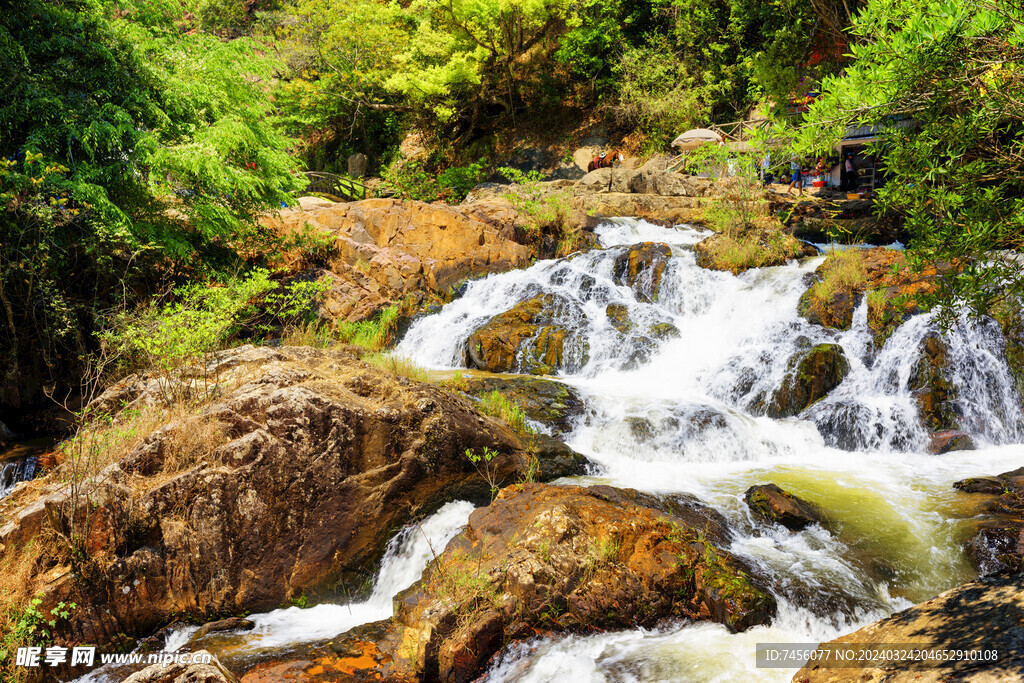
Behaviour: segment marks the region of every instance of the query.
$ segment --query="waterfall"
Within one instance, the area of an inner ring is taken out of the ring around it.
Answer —
[[[668,229],[631,219],[617,219],[597,229],[602,249],[474,281],[460,299],[414,324],[395,352],[432,369],[465,367],[465,342],[477,327],[529,297],[551,293],[572,304],[554,314],[590,350],[585,362],[563,366],[561,377],[583,395],[588,409],[566,441],[600,466],[599,481],[656,493],[692,492],[723,513],[738,532],[730,550],[757,566],[770,579],[780,610],[772,625],[733,635],[717,624],[670,624],[659,630],[541,639],[507,649],[489,673],[489,681],[644,681],[789,680],[793,670],[753,670],[755,641],[817,642],[843,634],[931,596],[973,576],[959,545],[960,512],[949,486],[955,479],[1017,468],[1023,456],[1020,402],[1005,362],[1002,338],[994,321],[960,318],[943,331],[933,314],[915,316],[896,329],[880,350],[875,348],[864,301],[857,308],[849,331],[816,327],[798,315],[798,301],[823,257],[734,275],[699,268],[691,247],[709,233],[692,228]],[[980,450],[931,456],[913,384],[925,338],[941,336],[946,359],[943,372],[955,392],[950,407]],[[825,343],[840,346],[851,368],[837,388],[795,417],[774,420],[764,415],[766,399],[781,385],[797,352]],[[771,481],[825,509],[836,527],[830,532],[816,525],[795,533],[757,523],[742,499],[747,486]],[[613,280],[613,263],[630,245],[647,241],[667,243],[672,250],[656,302]],[[610,303],[625,307],[631,319],[672,323],[680,335],[663,340],[624,338],[609,325],[604,311]]]

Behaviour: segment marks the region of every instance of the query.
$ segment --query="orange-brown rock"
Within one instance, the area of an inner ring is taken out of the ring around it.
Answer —
[[[392,529],[455,498],[488,501],[490,488],[464,454],[467,449],[496,451],[491,467],[500,484],[512,483],[528,460],[520,440],[505,424],[477,413],[471,401],[438,387],[391,374],[360,360],[352,352],[293,347],[243,347],[219,354],[209,376],[221,378],[215,399],[198,413],[183,408],[175,419],[144,437],[123,459],[109,466],[87,488],[91,496],[75,498],[60,482],[43,498],[5,513],[0,535],[3,552],[17,552],[22,544],[53,526],[65,534],[70,530],[69,511],[77,510],[76,530],[84,535],[88,575],[80,580],[67,571],[46,577],[44,608],[62,600],[79,604],[57,635],[63,642],[107,644],[116,634],[145,635],[181,613],[203,618],[270,609],[303,594],[312,599],[333,595],[339,583],[357,582],[371,574]],[[554,477],[564,474],[541,463],[541,471]]]
[[[382,680],[475,681],[491,656],[512,640],[552,631],[574,631],[651,626],[666,618],[713,619],[736,631],[767,622],[775,611],[775,603],[742,562],[721,547],[728,544],[730,533],[721,516],[685,495],[664,500],[646,494],[604,486],[587,487],[528,484],[505,488],[490,506],[474,511],[467,527],[426,570],[421,580],[395,598],[396,615],[387,621],[362,627],[302,656],[308,662],[370,655]],[[370,680],[365,669],[358,680]]]
[[[854,310],[866,293],[873,293],[869,299],[868,322],[874,334],[876,344],[881,345],[894,329],[911,316],[921,312],[921,299],[937,292],[941,275],[948,272],[953,266],[945,263],[929,264],[916,271],[908,265],[904,252],[881,247],[848,252],[859,256],[861,275],[856,278],[848,278],[839,286],[822,290],[812,287],[800,298],[799,313],[811,322],[836,329],[850,329]],[[815,281],[828,280],[828,272],[835,261],[830,258],[815,271]],[[827,300],[820,294],[827,291]]]
[[[309,226],[319,233],[334,236],[329,256],[331,280],[324,315],[332,319],[361,319],[409,293],[418,291],[443,292],[465,278],[527,266],[533,256],[531,249],[513,240],[513,229],[518,219],[510,204],[498,202],[485,203],[469,208],[392,199],[371,199],[347,204],[305,199],[298,210],[287,210],[265,220],[267,225],[282,234],[301,234]]]
[[[571,311],[574,306],[570,301],[553,294],[542,294],[519,303],[509,310],[495,316],[471,334],[465,343],[469,367],[495,372],[518,372],[537,375],[550,375],[567,366],[572,367],[584,364],[587,352],[586,339],[575,339],[572,328],[564,321],[572,318]],[[571,355],[567,344],[574,344]]]
[[[633,245],[615,259],[613,276],[616,282],[631,288],[640,300],[648,302],[657,301],[663,274],[672,252],[668,244],[663,243],[646,242]]]

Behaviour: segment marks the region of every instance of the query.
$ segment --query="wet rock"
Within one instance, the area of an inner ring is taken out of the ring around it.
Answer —
[[[221,372],[221,395],[199,413],[191,410],[146,436],[125,458],[104,470],[94,483],[90,500],[73,498],[61,487],[6,514],[0,540],[8,551],[55,526],[61,531],[74,504],[91,525],[85,530],[91,573],[87,585],[69,573],[46,579],[42,609],[62,601],[79,605],[57,632],[57,641],[105,644],[119,634],[146,635],[184,612],[200,618],[271,609],[303,593],[314,601],[336,596],[339,584],[357,584],[373,571],[391,531],[418,514],[426,514],[455,498],[488,501],[490,488],[466,457],[465,450],[489,448],[498,454],[492,463],[502,486],[526,472],[530,457],[518,436],[502,423],[477,412],[470,401],[441,388],[392,375],[346,352],[284,346],[269,353],[243,346],[217,356],[232,369]]]
[[[956,429],[959,425],[960,411],[956,404],[957,395],[955,386],[948,380],[945,369],[948,363],[946,345],[939,336],[932,334],[922,340],[919,356],[912,371],[909,386],[918,404],[922,421],[926,428],[932,431],[945,433]],[[960,438],[959,443],[964,444],[965,440]]]
[[[585,339],[575,339],[574,329],[568,321],[582,319],[582,314],[571,302],[552,294],[543,294],[519,303],[511,309],[495,316],[471,334],[465,344],[470,367],[493,372],[521,372],[537,375],[555,374],[560,369],[573,369],[585,365],[588,349]]]
[[[785,491],[774,484],[762,484],[748,488],[744,497],[747,504],[751,511],[769,523],[779,524],[793,531],[801,530],[814,523],[822,523],[820,513],[815,506]]]
[[[618,284],[630,287],[641,301],[650,302],[657,301],[663,274],[668,261],[672,254],[670,246],[664,243],[654,243],[649,242],[632,245],[627,251],[616,258],[614,264],[613,279]]]
[[[962,585],[923,603],[899,612],[818,647],[832,651],[829,660],[836,662],[839,650],[851,651],[851,661],[856,661],[860,652],[887,650],[901,651],[912,642],[914,648],[935,654],[930,657],[912,659],[898,656],[867,667],[850,668],[829,666],[823,654],[803,667],[792,677],[795,683],[936,683],[948,681],[1018,681],[1024,668],[1024,651],[1021,647],[1021,625],[1024,621],[1024,573],[1010,576],[990,577]],[[996,651],[999,655],[993,660],[947,657],[941,653],[954,650],[975,650],[980,653]]]
[[[796,354],[790,359],[788,372],[781,386],[775,393],[767,406],[766,413],[769,417],[778,418],[793,416],[798,414],[825,396],[841,383],[850,370],[850,365],[841,346],[834,344],[820,344],[807,351]]]
[[[982,574],[989,574],[1002,571],[1024,571],[1024,467],[992,477],[971,478],[959,481],[953,485],[955,489],[985,496],[981,515],[971,521],[976,533],[965,543],[965,552]]]
[[[344,642],[344,652],[376,652],[366,660],[376,663],[377,675],[384,680],[471,681],[480,675],[490,657],[512,639],[530,637],[542,631],[586,631],[653,625],[668,617],[719,621],[734,631],[765,623],[775,611],[774,600],[740,560],[719,546],[702,529],[716,525],[715,515],[700,516],[698,504],[690,508],[690,521],[646,504],[672,504],[639,493],[606,487],[550,486],[534,484],[505,488],[490,506],[473,512],[466,529],[449,543],[443,554],[427,568],[421,580],[395,598],[395,616],[387,622],[333,640]],[[303,661],[331,660],[330,646],[302,654]]]
[[[629,311],[626,305],[613,303],[606,306],[606,314],[610,323],[615,329],[624,334],[629,333],[635,325],[629,316]]]
[[[928,452],[934,454],[942,454],[955,451],[959,451],[976,450],[977,447],[973,439],[970,435],[960,431],[952,430],[948,430],[930,434]]]
[[[585,475],[590,464],[586,457],[576,452],[563,442],[548,435],[538,434],[528,439],[528,446],[537,458],[541,480],[550,480],[566,477]]]
[[[201,626],[192,637],[192,640],[197,640],[211,633],[236,630],[241,631],[247,631],[255,628],[255,623],[242,617],[231,617],[225,619],[209,622]]]
[[[583,399],[574,388],[561,382],[529,376],[497,376],[495,377],[465,377],[451,385],[469,395],[480,398],[489,393],[496,391],[520,407],[529,418],[541,423],[550,429],[554,437],[571,431],[577,418],[584,413]]]
[[[238,683],[238,679],[220,664],[218,660],[208,652],[201,650],[191,653],[191,657],[199,657],[208,656],[212,659],[210,664],[181,664],[172,662],[165,664],[154,664],[127,677],[123,683]]]

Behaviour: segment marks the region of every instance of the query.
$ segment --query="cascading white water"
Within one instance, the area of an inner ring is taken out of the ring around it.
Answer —
[[[947,380],[956,388],[955,409],[981,449],[930,457],[923,452],[928,439],[911,386],[925,336],[941,332],[931,315],[917,316],[899,327],[879,352],[872,346],[865,303],[856,310],[850,331],[832,331],[809,323],[797,315],[797,303],[821,257],[782,267],[751,270],[739,276],[697,268],[691,246],[708,234],[694,229],[669,229],[621,218],[597,229],[603,249],[472,282],[461,298],[414,325],[395,352],[432,369],[464,367],[468,336],[495,315],[537,294],[556,294],[562,302],[558,321],[573,330],[568,341],[589,349],[584,362],[569,363],[562,378],[584,394],[588,411],[566,440],[602,467],[599,481],[657,493],[692,492],[725,514],[738,533],[731,550],[757,565],[770,579],[781,609],[772,625],[733,635],[713,624],[675,625],[657,633],[642,631],[541,641],[507,651],[490,673],[489,681],[635,681],[788,680],[793,670],[754,670],[754,642],[815,642],[836,636],[950,587],[972,575],[960,549],[959,519],[972,513],[949,485],[956,479],[1014,469],[1024,460],[1020,403],[1002,356],[1002,339],[992,322],[959,320],[944,333]],[[764,417],[765,400],[782,382],[794,353],[821,343],[839,344],[850,363],[850,373],[830,395],[792,419]],[[815,525],[797,533],[756,523],[742,498],[747,487],[771,481],[827,510],[834,534]],[[614,281],[612,264],[625,247],[643,241],[667,242],[673,251],[656,303],[641,302],[632,289]],[[623,305],[638,328],[665,321],[679,329],[678,339],[625,338],[608,323],[607,305]]]

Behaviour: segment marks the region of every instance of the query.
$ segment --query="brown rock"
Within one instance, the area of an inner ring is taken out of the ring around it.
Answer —
[[[421,580],[395,598],[395,617],[333,640],[335,644],[303,654],[303,661],[330,655],[330,647],[347,651],[366,651],[372,642],[378,646],[379,676],[384,680],[468,681],[477,679],[489,658],[511,639],[530,637],[543,630],[566,631],[650,626],[667,617],[716,620],[736,631],[767,622],[775,608],[774,599],[749,575],[749,569],[702,530],[720,523],[717,514],[698,504],[689,503],[688,520],[645,505],[650,495],[604,486],[591,487],[528,485],[505,488],[490,506],[473,512],[466,530],[452,540],[438,560],[429,566]],[[681,499],[673,505],[687,506]]]
[[[550,428],[555,436],[571,431],[576,418],[583,414],[584,408],[583,399],[573,387],[558,381],[529,376],[471,376],[451,385],[467,394],[479,398],[491,392],[496,391],[521,408],[529,418],[541,423]]]
[[[169,622],[173,614],[188,613],[200,617],[270,609],[304,593],[313,600],[333,596],[339,583],[356,582],[373,572],[390,532],[417,514],[426,514],[453,498],[488,500],[490,488],[465,456],[465,450],[489,448],[499,454],[493,462],[499,483],[511,483],[528,462],[521,441],[502,423],[479,414],[469,401],[442,389],[387,373],[345,352],[286,347],[273,350],[243,347],[219,354],[219,361],[233,369],[222,371],[222,396],[200,414],[190,413],[148,435],[125,459],[107,468],[93,484],[91,501],[79,500],[79,510],[93,510],[87,534],[92,569],[87,585],[68,574],[45,585],[43,609],[61,600],[79,605],[57,636],[61,641],[106,643],[118,633],[141,636]],[[48,526],[62,529],[73,503],[66,490],[61,489],[14,511],[0,534],[0,542],[10,549],[41,533]],[[202,434],[213,440],[199,456],[190,456],[188,434]]]
[[[795,531],[800,530],[814,523],[822,523],[820,513],[815,506],[783,490],[775,484],[763,484],[750,487],[745,493],[745,499],[749,508],[756,514],[768,522],[780,524],[788,529]]]
[[[962,585],[923,603],[897,613],[854,632],[819,646],[819,652],[829,651],[828,659],[822,654],[797,672],[792,680],[796,683],[935,683],[954,681],[979,683],[1019,681],[1024,670],[1024,651],[1021,647],[1021,625],[1024,621],[1024,573],[1011,576],[991,577]],[[892,650],[898,655],[885,659],[871,660],[869,652]],[[976,650],[979,655],[963,658],[949,655],[950,651]],[[908,649],[923,650],[926,656],[912,658],[898,654]],[[850,666],[850,661],[864,661],[865,655],[873,666]],[[849,661],[833,656],[840,652],[848,653]]]
[[[662,277],[668,261],[672,254],[671,247],[664,243],[645,242],[633,245],[624,253],[615,259],[613,279],[618,283],[631,288],[640,300],[648,302],[657,301]]]
[[[256,625],[253,621],[240,617],[229,617],[229,618],[208,622],[200,627],[192,636],[192,640],[197,640],[211,633],[217,632],[237,630],[246,631],[253,629]]]
[[[964,544],[967,555],[982,573],[987,574],[1003,571],[1019,571],[1024,569],[1024,467],[992,477],[971,478],[955,482],[954,489],[986,496],[981,515],[972,521],[976,533]]]
[[[942,454],[953,451],[976,450],[977,447],[973,439],[970,435],[960,431],[952,430],[931,433],[929,442],[928,452],[934,454]]]
[[[577,340],[570,336],[572,332],[562,321],[571,317],[562,313],[574,306],[571,302],[552,294],[544,294],[531,298],[492,318],[469,336],[465,345],[469,366],[493,372],[521,372],[537,375],[549,375],[564,367],[573,367],[584,364],[587,351],[585,339]],[[572,362],[567,347],[568,342],[577,344],[578,362]]]
[[[123,683],[238,683],[238,679],[221,665],[217,659],[208,652],[202,650],[190,653],[190,657],[198,657],[207,656],[211,657],[211,664],[182,664],[170,662],[166,664],[154,664],[127,677]]]
[[[413,291],[444,292],[463,279],[489,273],[502,272],[529,264],[532,254],[530,248],[514,242],[512,229],[518,218],[509,204],[500,202],[468,208],[393,199],[372,199],[340,204],[306,202],[303,210],[289,210],[264,220],[267,225],[281,234],[301,234],[308,226],[334,237],[329,269],[337,281],[331,284],[335,308],[327,307],[322,314],[329,319],[359,319]],[[346,300],[354,303],[351,309],[338,311]]]

